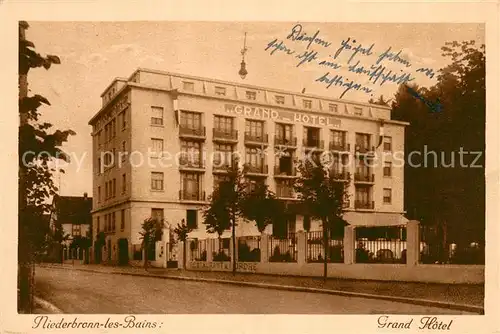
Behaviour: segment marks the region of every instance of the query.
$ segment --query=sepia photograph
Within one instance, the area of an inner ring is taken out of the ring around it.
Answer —
[[[372,330],[457,331],[457,316],[485,316],[487,211],[486,134],[486,75],[487,25],[483,22],[354,22],[314,20],[41,20],[17,19],[18,157],[17,240],[17,270],[17,314],[28,316],[31,330],[161,330],[166,323],[142,317],[157,315],[370,315]],[[105,313],[115,318],[91,318]]]

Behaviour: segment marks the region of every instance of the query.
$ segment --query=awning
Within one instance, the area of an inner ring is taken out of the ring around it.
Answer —
[[[350,225],[355,226],[405,226],[409,220],[401,214],[397,213],[392,213],[368,212],[364,213],[360,212],[353,212],[352,211],[344,213],[343,217]]]

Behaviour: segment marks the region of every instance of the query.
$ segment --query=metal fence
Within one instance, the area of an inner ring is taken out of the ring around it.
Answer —
[[[297,262],[297,237],[295,233],[289,233],[287,238],[277,238],[270,235],[268,243],[268,248],[269,262]]]
[[[246,237],[242,237],[238,238],[238,261],[243,262],[260,262],[261,258],[261,240],[260,236],[248,236]]]
[[[192,239],[194,240],[190,240],[189,244],[190,250],[191,260],[196,261],[207,261],[207,250],[208,240],[204,239],[205,240]]]
[[[310,263],[319,262],[324,262],[325,254],[323,242],[323,235],[322,231],[315,231],[311,232],[306,232],[306,261]],[[333,263],[344,263],[344,254],[343,239],[332,239],[328,238],[327,257],[327,261]]]
[[[220,239],[210,239],[211,245],[212,255],[212,259],[214,262],[231,261],[231,251],[230,238],[222,238]]]

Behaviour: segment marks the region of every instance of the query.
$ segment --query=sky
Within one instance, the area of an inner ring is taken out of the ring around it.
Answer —
[[[62,195],[80,196],[85,192],[92,194],[92,141],[89,120],[101,107],[101,94],[115,77],[129,77],[135,69],[141,67],[261,86],[299,93],[304,89],[308,93],[330,98],[364,102],[382,95],[386,98],[392,98],[398,85],[390,80],[381,85],[381,79],[374,83],[367,75],[350,72],[348,66],[356,64],[370,68],[389,47],[410,65],[410,67],[385,57],[379,64],[398,74],[408,73],[416,84],[427,87],[434,84],[436,79],[415,71],[419,68],[429,68],[436,72],[449,63],[449,58],[442,57],[441,47],[448,41],[475,40],[478,45],[484,43],[484,26],[479,24],[409,24],[282,22],[196,22],[140,21],[134,22],[30,22],[26,38],[34,43],[40,54],[53,54],[60,57],[62,64],[53,66],[47,71],[42,68],[31,70],[28,77],[30,93],[44,95],[52,105],[39,108],[43,115],[42,120],[54,124],[54,129],[71,129],[76,132],[62,148],[74,158],[65,168],[66,172],[55,179]],[[329,71],[329,79],[341,74],[345,83],[354,81],[372,92],[351,89],[342,96],[346,87],[332,85],[327,89],[327,83],[316,81]],[[245,57],[248,74],[244,80],[238,76],[245,31],[247,50]],[[313,37],[318,31],[316,42],[288,38],[295,26],[295,38],[303,33]],[[291,54],[268,47],[275,40],[274,46],[282,41]],[[304,52],[317,56],[297,67]],[[344,49],[333,59],[344,40],[352,46],[351,50]],[[320,65],[323,59],[341,66],[335,69]],[[348,62],[355,49],[360,44],[359,52]],[[297,23],[302,26],[299,34]]]

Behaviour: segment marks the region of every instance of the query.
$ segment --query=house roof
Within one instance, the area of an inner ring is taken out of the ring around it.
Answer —
[[[76,224],[91,224],[92,198],[88,197],[68,196],[63,196],[55,195],[53,202],[53,209],[57,215],[57,219],[58,223],[63,224],[67,223]]]

